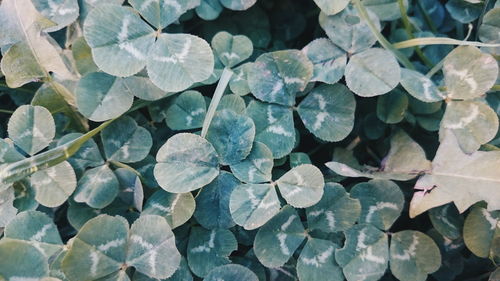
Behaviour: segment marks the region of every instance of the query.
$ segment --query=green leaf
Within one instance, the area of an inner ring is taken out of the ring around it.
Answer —
[[[200,6],[196,7],[196,13],[201,19],[209,21],[209,20],[213,20],[219,17],[220,14],[223,10],[223,6],[221,5],[219,0],[201,0]]]
[[[435,102],[443,100],[445,98],[445,94],[440,91],[431,79],[417,71],[404,68],[401,68],[401,84],[406,91],[411,95],[417,99],[424,102]]]
[[[257,229],[268,221],[280,211],[280,203],[274,186],[270,184],[243,184],[236,187],[231,194],[229,207],[233,219],[235,223],[247,230]]]
[[[297,262],[297,274],[300,280],[316,281],[325,280],[325,277],[332,281],[340,281],[344,280],[341,268],[335,261],[334,252],[338,247],[335,243],[327,240],[310,238],[302,250]]]
[[[191,90],[183,93],[176,97],[172,105],[167,109],[165,119],[167,126],[174,130],[183,130],[201,128],[206,114],[207,107],[205,99],[200,92]]]
[[[340,184],[334,183],[327,183],[324,190],[324,195],[318,203],[306,209],[307,220],[309,229],[314,230],[320,230],[324,232],[331,233],[341,231],[345,231],[354,225],[361,213],[361,206],[359,200],[351,197]]]
[[[197,135],[185,133],[181,133],[169,138],[165,144],[159,150],[156,159],[159,162],[155,165],[154,172],[155,177],[161,187],[167,191],[175,193],[179,193],[188,192],[203,187],[212,181],[219,173],[219,164],[217,154],[214,148],[209,142]]]
[[[57,207],[63,204],[74,191],[77,185],[77,181],[75,173],[72,166],[66,160],[54,166],[34,173],[30,178],[31,184],[35,191],[35,199],[44,206],[49,207]]]
[[[9,120],[8,129],[9,136],[14,142],[19,147],[28,154],[33,155],[47,147],[53,139],[55,135],[55,126],[53,117],[47,109],[40,106],[23,105],[18,107]]]
[[[500,175],[497,170],[498,165],[500,165],[500,151],[477,151],[471,154],[465,154],[460,148],[456,137],[450,132],[446,132],[436,153],[436,155],[432,163],[432,170],[418,180],[414,188],[416,190],[410,203],[410,217],[414,217],[431,208],[453,202],[461,213],[475,203],[483,200],[488,203],[488,210],[496,210],[500,209],[500,195],[497,191],[500,185]]]
[[[0,242],[0,256],[10,258],[3,258],[0,262],[0,271],[2,280],[42,280],[43,277],[48,277],[49,273],[49,268],[47,258],[36,247],[25,241],[10,239],[2,239]]]
[[[193,278],[190,270],[189,269],[186,259],[183,257],[181,257],[181,261],[179,267],[172,276],[166,279],[163,280],[167,281],[193,281]],[[135,281],[155,281],[159,279],[155,279],[151,278],[144,274],[140,273],[136,271],[133,276],[132,280]]]
[[[141,215],[132,225],[130,229],[129,240],[127,244],[127,251],[126,264],[133,267],[139,272],[143,273],[153,278],[163,279],[171,276],[177,269],[180,263],[181,256],[176,247],[174,234],[166,220],[160,216],[152,215]]]
[[[217,107],[217,111],[221,111],[225,109],[234,111],[234,112],[242,115],[246,115],[246,106],[245,101],[241,96],[234,94],[229,94],[222,96],[222,97]]]
[[[172,228],[179,227],[189,220],[194,213],[196,204],[193,195],[190,193],[178,193],[176,194],[167,192],[162,190],[158,190],[149,197],[144,207],[142,214],[158,215],[164,217]]]
[[[210,271],[208,275],[202,280],[207,281],[223,281],[227,280],[228,281],[232,280],[247,281],[259,281],[258,277],[252,271],[245,267],[240,265],[234,264],[228,264],[230,265],[225,265],[217,267]]]
[[[143,160],[148,154],[152,145],[152,137],[148,130],[142,127],[138,126],[136,121],[130,117],[125,116],[115,121],[109,126],[102,131],[101,136],[105,154],[107,159],[127,163],[131,163]]]
[[[133,100],[133,93],[131,93],[125,84],[123,79],[119,78],[100,72],[94,72],[86,75],[79,81],[75,92],[77,105],[79,112],[92,121],[103,121],[118,117],[127,111],[132,106]]]
[[[230,165],[231,170],[235,177],[241,181],[247,183],[261,183],[270,181],[272,176],[273,160],[273,156],[271,151],[265,144],[258,142],[254,142],[252,146],[250,153],[245,159],[240,162]]]
[[[297,110],[306,128],[316,136],[325,141],[339,141],[345,138],[352,131],[354,124],[354,115],[356,104],[353,94],[343,84],[335,84],[333,85],[323,85],[313,89],[303,101],[299,105]]]
[[[90,46],[86,42],[84,37],[80,37],[74,41],[71,48],[72,54],[75,64],[77,71],[83,76],[89,73],[99,71],[97,66],[93,60]]]
[[[346,240],[344,247],[336,251],[335,255],[337,263],[342,267],[345,278],[349,281],[359,280],[372,281],[379,280],[384,274],[387,268],[389,259],[388,238],[386,234],[371,225],[359,224],[354,226],[345,232]]]
[[[155,40],[154,34],[154,30],[148,25],[135,13],[133,9],[114,4],[101,4],[96,6],[90,11],[85,20],[83,28],[85,38],[92,50],[93,59],[98,67],[105,72],[117,76],[124,77],[133,75],[143,69],[146,65],[146,59],[150,56],[149,51]]]
[[[256,101],[252,101],[247,108],[248,116],[252,118],[254,122],[256,131],[255,140],[264,144],[273,152],[273,158],[282,158],[291,152],[295,143],[295,134],[293,118],[293,111],[286,107],[278,105],[263,103]]]
[[[395,124],[400,122],[404,119],[407,108],[409,103],[407,95],[403,92],[397,89],[395,89],[390,92],[382,96],[377,99],[377,117],[385,123],[390,124]]]
[[[309,207],[317,203],[321,198],[323,194],[324,182],[324,178],[320,170],[312,164],[304,164],[299,166],[295,167],[279,178],[276,182],[281,194],[287,202],[289,204],[297,208],[304,208]]]
[[[159,216],[151,215],[142,216],[133,223],[130,232],[128,222],[122,217],[116,216],[101,215],[88,221],[74,238],[72,246],[62,261],[62,268],[68,279],[79,279],[94,280],[109,275],[106,280],[128,280],[125,271],[126,267],[133,266],[136,270],[153,278],[167,278],[172,275],[179,265],[181,256],[176,248],[173,234],[167,222]]]
[[[389,51],[379,48],[372,48],[356,54],[351,57],[345,69],[345,77],[347,86],[356,94],[363,97],[371,97],[385,94],[395,88],[400,83],[400,67],[394,55]]]
[[[302,50],[313,64],[313,75],[310,81],[317,81],[332,84],[336,83],[343,77],[347,60],[347,56],[345,52],[334,44],[328,38],[319,38],[312,41],[302,49]]]
[[[216,34],[212,39],[211,44],[214,51],[217,56],[224,66],[231,68],[242,62],[251,56],[253,52],[253,45],[251,40],[247,37],[243,35],[236,35],[234,36],[227,32],[223,31]]]
[[[256,0],[220,0],[220,3],[225,7],[231,10],[233,10],[240,11],[249,9],[252,6],[258,1]]]
[[[17,209],[13,204],[15,199],[14,188],[8,188],[0,191],[0,227],[5,227],[16,215],[18,210]]]
[[[462,150],[466,153],[472,153],[479,149],[480,146],[490,141],[496,136],[499,126],[498,116],[492,108],[486,104],[480,101],[452,101],[447,104],[446,110],[441,122],[439,134],[441,140],[442,140],[446,131],[451,131],[455,136]]]
[[[9,139],[0,139],[0,163],[10,163],[22,160],[24,159],[24,157],[15,147],[13,142]]]
[[[485,258],[493,258],[497,247],[494,243],[494,241],[500,239],[500,215],[500,211],[493,211],[491,212],[481,207],[477,206],[472,208],[469,214],[465,220],[463,231],[463,236],[465,244],[469,250],[477,256]]]
[[[63,244],[57,228],[51,218],[42,212],[34,211],[28,211],[26,212],[21,212],[5,227],[4,236],[6,238],[16,239],[25,241],[34,246],[48,259],[62,249]]]
[[[78,181],[76,190],[74,194],[74,199],[76,202],[85,203],[91,207],[99,209],[107,206],[115,199],[118,194],[119,188],[119,183],[115,175],[107,165],[103,165],[101,166],[87,170]]]
[[[322,12],[319,17],[319,24],[334,44],[342,49],[349,54],[353,54],[358,53],[374,45],[377,39],[373,34],[365,21],[360,18],[355,8],[351,6],[348,6],[339,13],[329,16]],[[377,17],[374,13],[369,12],[369,16],[377,29],[381,29],[379,21]],[[345,2],[343,0],[339,3]]]
[[[497,35],[500,30],[500,23],[498,19],[500,15],[500,8],[498,7],[492,9],[485,14],[483,18],[482,23],[479,27],[478,33],[480,40],[486,43],[499,43],[500,41]]]
[[[385,180],[372,180],[368,182],[356,184],[351,190],[351,197],[359,199],[361,206],[361,214],[359,220],[360,223],[368,223],[373,225],[382,230],[388,230],[400,215],[404,205],[404,196],[398,185],[391,181]]]
[[[84,143],[76,153],[67,160],[72,166],[75,170],[76,174],[79,175],[83,173],[86,168],[92,167],[96,167],[105,163],[99,151],[99,149],[96,143],[92,138]],[[66,144],[84,135],[80,133],[70,133],[60,138],[57,144],[59,146]]]
[[[319,8],[320,6],[321,11],[327,15],[333,15],[338,13],[345,9],[348,5],[350,1],[348,0],[328,1],[330,0],[314,0],[314,1]]]
[[[483,4],[479,2],[475,3],[471,3],[466,0],[451,0],[446,3],[446,8],[450,14],[452,18],[462,23],[468,23],[478,18],[482,12],[483,8]]]
[[[213,146],[219,155],[220,163],[224,165],[229,165],[237,163],[246,158],[250,153],[255,135],[255,126],[253,120],[247,116],[238,114],[231,110],[223,110],[216,113],[208,130],[206,138]]]
[[[401,17],[401,11],[397,0],[363,0],[362,2],[365,7],[377,15],[378,18],[382,21],[391,21],[396,20]],[[408,0],[403,0],[403,5],[408,8]]]
[[[343,176],[350,177],[364,177],[378,179],[391,179],[405,181],[415,178],[418,174],[431,170],[431,165],[430,161],[426,159],[426,155],[421,146],[412,139],[402,130],[398,130],[391,139],[391,147],[387,155],[385,156],[380,168],[372,167],[366,165],[362,166],[357,163],[327,162],[325,165],[336,173]]]
[[[311,160],[308,154],[307,153],[299,152],[293,152],[289,154],[290,167],[293,168],[299,166],[303,164],[312,164]]]
[[[237,250],[237,241],[231,231],[224,229],[219,229],[207,230],[201,227],[194,227],[191,231],[189,238],[189,243],[187,249],[187,257],[189,266],[194,274],[200,277],[204,277],[213,269],[219,266],[232,263],[231,262],[228,257],[233,251]]]
[[[440,234],[449,239],[457,239],[462,236],[462,232],[464,221],[463,217],[459,213],[456,207],[452,204],[447,204],[429,210],[429,217],[433,226]]]
[[[147,68],[149,77],[154,84],[161,89],[168,92],[177,92],[185,90],[195,83],[204,81],[209,78],[213,71],[214,67],[214,59],[212,51],[207,42],[201,38],[190,34],[166,34],[162,33],[158,38],[147,57]]]
[[[277,51],[263,54],[257,58],[250,68],[248,74],[248,81],[251,92],[260,100],[267,102],[275,103],[286,106],[293,106],[295,103],[296,92],[303,91],[312,77],[313,71],[313,66],[305,54],[298,50],[285,50],[283,51]]]
[[[56,26],[50,27],[44,30],[50,32],[56,31],[61,29],[69,25],[73,22],[78,18],[79,13],[78,0],[32,0],[33,4],[35,7],[43,16],[57,24]]]
[[[459,99],[472,99],[481,96],[493,86],[497,80],[499,69],[498,64],[492,55],[481,52],[478,48],[471,46],[461,46],[456,48],[446,56],[443,66],[443,70],[447,94],[448,98]]]
[[[1,69],[5,77],[9,87],[17,88],[27,83],[43,78],[49,77],[49,72],[54,72],[63,78],[70,79],[75,78],[69,70],[60,53],[60,47],[46,34],[41,32],[41,30],[53,26],[53,22],[43,17],[35,8],[31,0],[6,0],[1,3],[0,10],[0,45],[3,49],[3,57],[1,63]],[[10,46],[6,48],[2,47]]]
[[[158,29],[162,29],[173,23],[177,21],[181,15],[185,13],[188,10],[194,8],[200,4],[200,0],[171,0],[173,1],[165,0],[158,1],[142,0],[131,0],[130,3],[141,15],[144,18],[152,25]]]
[[[229,205],[231,193],[241,182],[230,173],[222,171],[217,178],[216,178],[208,185],[203,188],[196,196],[196,203],[197,207],[194,213],[194,216],[200,225],[207,229],[230,228],[234,226],[235,224],[231,216]]]
[[[391,238],[390,253],[390,268],[393,275],[401,281],[427,280],[427,275],[436,271],[441,267],[441,255],[439,249],[433,240],[428,236],[418,231],[409,230],[405,230],[393,234]]]
[[[250,63],[245,63],[233,69],[234,75],[232,75],[229,85],[230,88],[232,92],[238,95],[244,95],[249,94],[251,90],[249,88],[247,75],[250,70],[251,67],[252,69],[252,63],[248,62]]]
[[[139,98],[144,100],[153,101],[175,94],[171,93],[165,92],[154,85],[148,77],[144,76],[138,76],[141,74],[137,74],[139,75],[127,77],[122,80],[124,87],[126,87],[127,91]]]
[[[283,266],[290,258],[306,237],[306,232],[295,209],[291,206],[287,205],[273,218],[260,228],[255,238],[254,245],[255,254],[259,260],[264,266],[273,268]]]

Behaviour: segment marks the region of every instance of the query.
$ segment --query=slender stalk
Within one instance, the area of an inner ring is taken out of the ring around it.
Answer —
[[[369,17],[365,7],[359,0],[353,0],[354,5],[357,9],[358,13],[363,20],[365,20],[373,34],[375,35],[379,43],[386,49],[392,52],[403,66],[409,69],[415,70],[415,68],[405,55],[398,50],[378,31],[376,27]]]
[[[486,43],[471,41],[466,41],[449,38],[437,37],[421,37],[403,41],[402,42],[394,43],[393,47],[397,49],[407,48],[422,45],[456,45],[467,46],[488,47],[500,47],[500,44],[496,43]]]
[[[14,111],[2,109],[0,109],[0,113],[13,114],[14,112]]]
[[[444,62],[445,58],[444,58],[436,64],[426,75],[426,77],[430,78],[435,74],[442,69]]]
[[[203,123],[202,131],[201,132],[201,137],[205,138],[214,115],[218,105],[227,86],[233,73],[229,68],[224,68],[213,96]]]
[[[414,39],[415,37],[413,33],[412,25],[411,24],[408,17],[406,8],[404,5],[403,0],[398,0],[398,4],[400,9],[401,17],[403,24],[405,30],[410,39]],[[434,66],[432,62],[425,55],[422,50],[419,46],[415,46],[414,48],[416,53],[419,57],[424,63],[427,67],[431,68]]]
[[[420,11],[424,18],[425,23],[426,23],[431,31],[435,34],[439,33],[434,23],[428,14],[426,10],[422,5],[420,0],[417,0],[416,3],[419,10]]]
[[[112,160],[107,161],[118,168],[123,168],[128,170],[132,172],[142,180],[142,176],[137,170],[130,166],[121,162]]]

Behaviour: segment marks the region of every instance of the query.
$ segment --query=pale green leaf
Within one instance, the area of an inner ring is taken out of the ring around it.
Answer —
[[[319,15],[319,24],[333,43],[349,54],[354,54],[362,51],[374,45],[377,40],[365,21],[360,18],[356,9],[352,6],[348,6],[339,13],[329,16],[323,12]],[[372,22],[374,22],[376,28],[379,30],[381,29],[379,21],[375,13],[369,12],[369,16]]]
[[[361,224],[357,224],[345,232],[346,240],[344,247],[336,251],[335,255],[337,263],[342,267],[345,278],[349,281],[361,280],[370,281],[377,281],[383,276],[387,268],[389,259],[388,238],[386,234],[371,225]]]
[[[320,281],[325,280],[326,276],[330,281],[342,281],[344,280],[341,268],[335,261],[334,252],[339,246],[328,240],[310,238],[302,250],[297,262],[297,273],[299,280],[310,281]]]
[[[325,187],[324,194],[320,201],[316,204],[306,209],[307,220],[309,229],[314,230],[316,229],[324,232],[331,233],[346,230],[353,226],[358,219],[361,213],[361,206],[359,200],[351,197],[340,184],[334,183],[327,183]]]
[[[130,3],[141,15],[144,18],[152,25],[158,29],[162,29],[178,20],[180,16],[190,9],[194,8],[200,4],[200,0],[160,0],[156,1],[152,0],[131,0]]]
[[[247,74],[250,70],[252,67],[252,63],[248,62],[250,63],[245,63],[233,69],[234,74],[232,76],[230,81],[229,86],[232,92],[238,95],[242,95],[242,96],[247,94],[251,91],[249,87],[248,82]]]
[[[75,92],[77,105],[79,112],[92,121],[103,121],[117,117],[123,114],[132,106],[133,100],[133,93],[129,91],[122,78],[118,78],[101,72],[94,72],[86,75],[79,81]]]
[[[241,115],[246,115],[246,106],[245,101],[241,96],[233,94],[225,94],[227,95],[223,95],[217,107],[217,111],[221,111],[225,109],[231,110]]]
[[[220,163],[225,165],[229,165],[237,163],[246,158],[250,153],[255,135],[255,126],[253,120],[249,117],[238,114],[231,110],[224,110],[216,112],[207,133],[206,138],[213,146],[219,155]]]
[[[325,165],[336,173],[343,176],[350,177],[363,177],[379,179],[391,179],[405,181],[415,178],[419,174],[430,170],[432,164],[426,158],[425,152],[420,145],[413,140],[404,131],[400,130],[395,133],[391,139],[391,148],[386,156],[380,168],[368,166],[362,166],[357,163],[327,162]]]
[[[90,46],[86,42],[84,37],[80,37],[74,41],[71,47],[72,55],[75,62],[76,69],[82,76],[92,72],[96,72],[99,70],[97,66],[93,60]]]
[[[130,117],[125,116],[115,121],[107,127],[101,132],[101,137],[105,154],[107,159],[127,163],[137,162],[143,160],[148,154],[152,145],[152,137],[148,130],[142,127],[138,126],[136,121]]]
[[[15,147],[13,142],[9,139],[0,139],[0,163],[10,163],[22,160],[25,158]]]
[[[263,101],[275,103],[287,106],[291,106],[295,104],[295,97],[297,92],[304,90],[307,84],[312,77],[313,71],[313,65],[304,53],[298,50],[282,50],[263,54],[257,58],[250,68],[248,74],[248,81],[251,92],[259,99]]]
[[[199,6],[195,9],[197,15],[202,19],[207,21],[217,19],[223,10],[223,6],[221,5],[219,0],[201,0],[201,2]]]
[[[273,152],[273,158],[282,158],[291,152],[295,143],[295,133],[293,117],[293,111],[286,107],[279,105],[257,102],[259,101],[252,101],[249,105],[247,109],[248,116],[252,118],[255,124],[256,135],[254,140],[264,144]]]
[[[32,0],[35,7],[43,16],[57,24],[56,26],[50,27],[44,30],[50,32],[56,31],[61,29],[69,25],[76,20],[79,14],[78,0]]]
[[[85,20],[83,28],[85,38],[92,50],[92,54],[97,67],[107,73],[120,77],[130,76],[138,72],[144,68],[146,64],[146,60],[150,55],[149,51],[155,40],[154,34],[154,30],[139,17],[131,8],[114,4],[101,4],[96,6],[90,11]]]
[[[259,281],[258,277],[249,269],[243,266],[235,264],[228,264],[230,265],[225,265],[217,267],[210,271],[208,275],[202,280],[207,281],[229,281],[233,280],[246,281]]]
[[[231,193],[241,182],[230,173],[222,171],[217,178],[216,178],[199,192],[196,197],[196,209],[194,213],[194,216],[200,225],[208,229],[225,228],[232,228],[235,224],[231,216],[229,205]]]
[[[243,35],[232,35],[227,32],[223,31],[216,34],[212,39],[211,44],[214,51],[217,56],[224,66],[231,68],[242,62],[251,56],[253,52],[253,45],[251,40],[247,37]]]
[[[400,83],[400,68],[395,56],[389,51],[379,48],[372,48],[356,54],[351,57],[345,69],[345,77],[347,86],[356,94],[363,97],[370,97],[384,94],[395,88]]]
[[[105,163],[101,155],[98,147],[96,143],[92,138],[83,144],[78,151],[67,160],[72,166],[75,170],[76,174],[79,175],[83,173],[86,168],[92,167],[96,167]],[[84,134],[78,133],[71,133],[66,135],[65,135],[59,139],[57,145],[61,146],[78,138]]]
[[[477,47],[471,46],[459,46],[447,55],[444,61],[443,70],[446,87],[447,97],[455,99],[472,99],[481,96],[493,86],[497,79],[499,71],[498,63],[492,55],[481,52]]]
[[[321,10],[321,11],[327,15],[333,15],[338,13],[347,7],[350,1],[348,0],[339,0],[335,1],[325,0],[314,0],[314,1],[318,6]]]
[[[446,131],[451,131],[457,139],[460,147],[466,153],[472,153],[479,149],[480,146],[490,141],[496,136],[499,126],[499,121],[498,116],[492,108],[483,102],[477,101],[452,101],[447,104],[446,110],[441,122],[439,134],[440,136],[440,140],[442,140]]]
[[[290,167],[292,168],[304,164],[312,164],[311,160],[308,154],[307,153],[299,152],[293,152],[289,154]]]
[[[149,197],[145,205],[142,214],[150,214],[159,215],[165,218],[172,228],[175,228],[184,224],[193,214],[195,210],[195,201],[191,193],[179,193],[175,194],[160,190]]]
[[[44,206],[49,207],[57,207],[63,204],[73,192],[76,188],[77,182],[76,176],[72,166],[66,161],[54,166],[36,172],[30,177],[31,184],[35,191],[35,199]]]
[[[500,211],[488,211],[484,208],[476,206],[472,208],[471,211],[465,220],[463,231],[463,236],[465,244],[469,250],[477,256],[485,258],[493,258],[496,251],[494,241],[500,239]]]
[[[273,160],[272,153],[266,145],[262,143],[258,142],[254,142],[250,154],[242,161],[234,164],[230,166],[231,170],[236,178],[246,183],[261,183],[270,181],[272,176]]]
[[[382,21],[391,21],[396,20],[401,17],[401,12],[400,8],[398,4],[399,0],[363,0],[362,3],[366,8],[376,14],[378,18]],[[403,0],[403,5],[408,8],[408,0]]]
[[[401,84],[406,91],[411,95],[417,99],[427,103],[440,101],[445,98],[445,94],[440,91],[431,79],[417,71],[404,68],[401,68]]]
[[[258,1],[256,0],[220,0],[221,4],[225,7],[231,10],[233,10],[240,11],[249,9],[252,6]]]
[[[313,75],[310,81],[317,81],[332,84],[338,82],[343,77],[347,60],[347,56],[345,52],[334,44],[328,38],[319,38],[312,41],[302,49],[302,50],[313,64]]]
[[[0,260],[0,271],[2,280],[40,280],[44,277],[48,277],[49,273],[49,268],[47,258],[36,247],[25,241],[12,239],[0,239],[0,256],[5,257]]]
[[[453,204],[449,203],[429,210],[429,217],[433,226],[440,234],[449,239],[457,239],[462,236],[462,232],[464,221],[463,216],[459,213],[457,209]]]
[[[162,280],[167,281],[193,281],[193,278],[190,270],[187,263],[186,259],[183,257],[181,257],[181,261],[179,267],[172,276],[166,279],[162,279]],[[146,275],[136,271],[133,276],[132,280],[135,281],[157,281],[158,279],[151,278]]]
[[[235,237],[231,231],[224,229],[219,229],[207,230],[201,227],[195,227],[191,230],[187,251],[187,257],[189,266],[194,274],[200,277],[204,277],[213,269],[219,266],[232,263],[231,262],[228,257],[233,251],[237,250],[238,245]]]
[[[416,190],[410,204],[410,217],[414,217],[422,213],[431,208],[453,202],[461,213],[473,204],[483,200],[488,203],[488,211],[500,210],[500,194],[498,190],[500,187],[500,175],[497,168],[500,164],[500,151],[477,151],[471,154],[467,154],[462,151],[456,138],[452,133],[448,131],[444,135],[435,157],[432,163],[432,170],[418,180],[414,188]]]
[[[200,92],[191,90],[183,93],[177,96],[172,104],[166,112],[165,120],[168,127],[174,130],[183,130],[201,128],[206,114],[207,107],[205,99]]]
[[[353,198],[359,199],[361,206],[361,214],[359,220],[360,223],[364,223],[371,224],[382,230],[388,230],[400,215],[404,205],[404,196],[398,185],[391,181],[385,180],[370,180],[372,181],[357,184],[352,188],[350,193]]]
[[[352,131],[354,124],[354,115],[356,104],[354,96],[347,87],[341,84],[335,84],[333,85],[323,85],[313,89],[299,105],[297,110],[306,128],[319,138],[326,141],[339,141],[345,138]]]
[[[57,228],[51,218],[42,212],[34,211],[26,211],[18,214],[5,228],[4,237],[14,239],[22,240],[27,242],[34,246],[48,259],[62,249],[63,244]]]
[[[175,93],[171,93],[165,92],[153,84],[149,78],[145,76],[138,75],[129,77],[123,79],[122,82],[128,91],[135,96],[141,99],[150,101],[154,101],[174,94]]]
[[[167,191],[175,193],[181,193],[195,190],[210,183],[219,173],[219,163],[217,154],[214,148],[209,142],[197,135],[185,133],[181,133],[169,138],[165,144],[160,148],[156,157],[157,163],[154,169],[154,175],[160,186]]]
[[[103,208],[110,204],[117,196],[119,189],[119,183],[115,175],[107,165],[104,165],[87,170],[78,181],[76,190],[74,194],[74,199],[76,202],[85,203],[94,208]]]
[[[273,218],[260,228],[255,238],[254,245],[255,254],[259,260],[264,266],[273,268],[283,266],[290,258],[306,237],[305,230],[295,209],[291,206],[287,205]]]
[[[171,276],[177,269],[180,263],[181,256],[176,247],[174,234],[166,220],[160,216],[154,215],[141,215],[131,226],[127,248],[126,264],[134,268],[139,272],[143,273],[153,278],[163,279]]]
[[[14,142],[19,147],[28,154],[33,155],[48,146],[55,136],[55,125],[53,117],[47,109],[40,106],[23,105],[18,107],[9,120],[8,129],[9,136]]]
[[[280,203],[274,186],[270,184],[242,184],[235,188],[231,194],[229,208],[234,222],[239,225],[248,230],[256,229],[264,224],[280,211]]]
[[[391,238],[390,253],[390,268],[393,275],[401,281],[423,281],[428,280],[428,274],[435,272],[441,267],[441,255],[439,249],[434,241],[428,236],[418,231],[409,230],[405,230],[393,234]]]
[[[13,204],[14,204],[15,197],[14,188],[8,188],[4,190],[0,190],[0,227],[5,227],[16,215],[18,210],[17,209]]]
[[[154,84],[161,89],[168,92],[178,92],[187,89],[195,83],[203,81],[210,77],[214,68],[214,57],[211,49],[207,42],[201,38],[190,34],[168,34],[162,33],[158,38],[150,52],[147,56],[147,68],[149,77]]]
[[[297,208],[304,208],[309,207],[317,203],[321,198],[323,194],[324,183],[324,179],[323,175],[319,169],[313,165],[309,164],[303,164],[292,169],[279,178],[276,182],[281,194],[287,202],[289,204]]]

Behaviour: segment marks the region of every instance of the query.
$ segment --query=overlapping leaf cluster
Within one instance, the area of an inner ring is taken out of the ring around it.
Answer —
[[[369,0],[302,1],[282,0],[2,0],[0,6],[0,46],[1,50],[0,111],[0,238],[0,280],[205,280],[209,281],[322,280],[454,280],[500,278],[500,169],[499,96],[500,4],[490,1],[454,0],[445,1]]]

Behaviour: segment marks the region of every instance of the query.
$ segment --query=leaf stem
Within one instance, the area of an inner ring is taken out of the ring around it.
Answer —
[[[230,69],[226,67],[223,71],[219,80],[218,84],[216,88],[204,120],[202,129],[201,133],[201,137],[205,138],[214,115],[218,105],[223,95],[233,73]]]
[[[130,166],[121,162],[112,160],[108,160],[108,162],[115,166],[119,168],[123,168],[128,170],[132,172],[142,180],[143,180],[142,175],[137,170]]]
[[[406,68],[413,70],[415,70],[415,68],[405,55],[395,48],[384,36],[380,31],[378,31],[376,27],[369,17],[365,7],[359,0],[352,0],[361,18],[365,20],[373,34],[375,35],[379,43],[386,49],[392,52],[396,57],[401,64]]]
[[[15,112],[13,111],[4,109],[0,109],[0,113],[12,114]]]
[[[437,37],[419,37],[421,38],[416,38],[403,41],[396,43],[392,46],[397,49],[407,48],[422,45],[456,45],[466,46],[489,47],[500,47],[500,44],[496,43],[485,43],[473,41],[466,41],[449,38]]]

